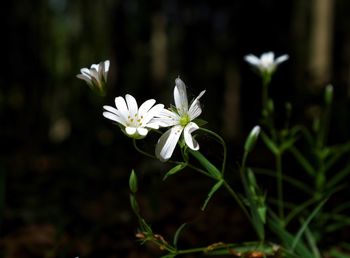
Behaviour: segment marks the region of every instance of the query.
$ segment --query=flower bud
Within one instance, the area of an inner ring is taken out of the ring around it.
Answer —
[[[244,150],[247,152],[251,152],[254,147],[257,140],[260,132],[261,130],[260,126],[255,126],[251,131],[249,135],[246,140],[244,147]]]
[[[333,99],[333,86],[330,84],[326,86],[324,96],[325,102],[328,106],[329,105],[332,103]]]
[[[131,191],[131,192],[135,194],[137,191],[138,187],[137,178],[135,173],[133,169],[132,171],[129,178],[129,187]]]

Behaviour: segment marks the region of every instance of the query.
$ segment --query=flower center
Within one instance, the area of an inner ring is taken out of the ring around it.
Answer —
[[[138,114],[134,114],[134,116],[130,116],[129,114],[128,119],[128,123],[127,121],[126,126],[137,127],[135,128],[140,127],[142,126],[142,124],[143,116],[138,117]]]
[[[185,127],[191,120],[188,114],[185,114],[180,118],[179,123],[182,127]]]

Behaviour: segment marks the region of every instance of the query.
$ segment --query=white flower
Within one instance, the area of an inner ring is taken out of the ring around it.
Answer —
[[[154,118],[164,109],[164,105],[160,104],[154,105],[156,101],[153,99],[146,100],[139,108],[134,97],[128,94],[124,98],[119,96],[115,98],[115,104],[116,108],[109,106],[104,106],[105,112],[103,112],[103,116],[109,119],[118,123],[122,126],[122,130],[130,137],[137,139],[140,139],[145,137],[150,129],[159,129],[159,124]]]
[[[286,54],[279,57],[275,59],[275,56],[273,52],[266,52],[268,53],[264,53],[258,58],[257,56],[250,54],[245,56],[244,59],[251,65],[259,70],[262,74],[267,73],[273,73],[279,64],[289,59],[289,56]]]
[[[83,68],[79,71],[82,73],[77,75],[77,78],[81,79],[87,82],[91,89],[97,89],[99,93],[104,94],[105,90],[105,86],[107,82],[107,75],[109,70],[110,62],[111,61],[107,60],[103,62],[101,62],[98,64],[92,64],[90,69],[86,68]]]
[[[155,153],[157,157],[162,161],[166,161],[171,157],[174,150],[179,139],[183,131],[183,136],[186,144],[190,149],[195,150],[199,150],[199,145],[197,141],[192,137],[192,133],[200,127],[192,121],[199,116],[202,112],[199,100],[206,91],[202,91],[197,98],[196,97],[188,108],[188,102],[186,90],[186,86],[180,78],[175,79],[176,84],[174,90],[174,99],[176,107],[177,108],[171,111],[166,109],[162,110],[159,120],[160,126],[167,127],[171,126],[160,138],[157,143]]]

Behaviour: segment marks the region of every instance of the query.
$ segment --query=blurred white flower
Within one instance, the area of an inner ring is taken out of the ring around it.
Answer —
[[[279,64],[289,59],[289,56],[286,54],[279,57],[275,59],[275,56],[273,52],[266,52],[268,53],[263,53],[259,58],[256,56],[251,54],[247,55],[244,57],[245,61],[249,63],[251,65],[259,70],[261,74],[269,73],[272,74],[276,69]]]
[[[144,138],[147,134],[150,129],[159,129],[159,122],[154,119],[164,108],[163,104],[154,105],[156,101],[154,99],[150,99],[146,101],[139,107],[134,97],[128,94],[124,98],[119,96],[115,98],[115,104],[116,108],[109,106],[102,106],[107,111],[103,112],[103,116],[107,118],[120,124],[122,128],[123,132],[131,138],[140,139]]]
[[[162,161],[168,160],[171,156],[182,133],[186,144],[190,149],[195,150],[199,150],[199,145],[197,141],[192,137],[192,133],[200,127],[192,121],[199,116],[202,112],[199,100],[206,91],[202,91],[197,98],[194,99],[189,108],[188,107],[188,102],[185,83],[178,77],[175,81],[174,95],[175,107],[171,110],[164,109],[161,111],[160,118],[158,118],[160,126],[165,127],[171,126],[160,138],[157,143],[155,153],[158,159]]]
[[[82,73],[77,75],[77,78],[81,79],[87,82],[87,83],[91,89],[96,90],[101,94],[104,95],[105,93],[105,88],[107,81],[107,77],[110,65],[110,60],[105,60],[107,61],[103,61],[98,64],[92,64],[90,69],[86,68],[83,68],[79,71]]]

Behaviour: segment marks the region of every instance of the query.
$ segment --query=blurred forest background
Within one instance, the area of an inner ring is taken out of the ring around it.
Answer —
[[[251,53],[256,55],[273,50],[277,55],[290,54],[290,59],[279,67],[272,81],[271,90],[278,116],[283,116],[284,101],[290,101],[294,108],[292,122],[310,124],[322,101],[324,88],[329,82],[334,85],[335,96],[330,137],[330,141],[335,143],[350,139],[349,99],[350,93],[350,0],[308,0],[280,1],[276,0],[182,1],[101,0],[97,1],[38,0],[32,1],[7,1],[3,8],[3,66],[0,81],[0,134],[1,140],[0,173],[0,257],[12,258],[47,257],[158,257],[157,250],[141,246],[136,242],[137,222],[129,206],[128,176],[133,167],[140,176],[140,191],[139,196],[144,215],[163,237],[171,236],[176,228],[184,222],[193,221],[182,241],[189,246],[201,246],[219,241],[240,242],[251,239],[252,232],[234,203],[223,193],[217,195],[205,214],[200,213],[199,208],[209,188],[210,182],[191,171],[177,175],[162,183],[162,177],[169,167],[157,161],[144,157],[133,149],[130,139],[124,136],[116,126],[102,116],[102,105],[113,105],[114,97],[130,93],[141,102],[151,97],[167,105],[173,102],[172,93],[175,79],[179,74],[188,87],[189,95],[194,98],[203,88],[208,91],[202,99],[203,109],[202,118],[208,121],[207,127],[223,135],[230,147],[230,165],[234,171],[242,154],[242,144],[249,130],[259,122],[261,80],[243,60],[244,55]],[[97,97],[82,80],[75,78],[81,68],[107,59],[111,61],[106,98]],[[201,139],[201,146],[206,153],[219,160],[221,149],[209,139]],[[142,147],[152,151],[156,140],[151,138],[139,143]],[[267,152],[255,158],[257,162],[267,163],[270,157]],[[348,200],[349,191],[342,197]]]

